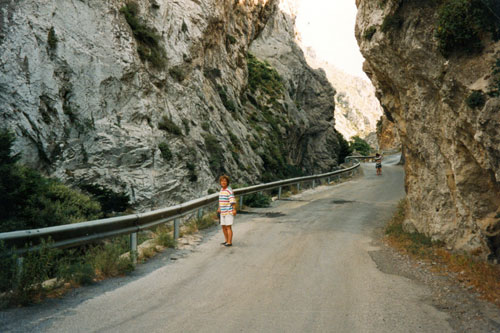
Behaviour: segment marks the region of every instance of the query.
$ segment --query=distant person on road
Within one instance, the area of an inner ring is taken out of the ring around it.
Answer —
[[[221,175],[219,181],[221,186],[221,190],[219,194],[219,206],[217,211],[220,215],[220,222],[225,239],[225,242],[221,244],[227,247],[232,246],[232,240],[233,234],[232,227],[236,213],[236,200],[233,191],[229,186],[230,180],[227,175]]]
[[[375,161],[376,173],[377,175],[381,175],[382,173],[382,156],[378,153],[376,153]]]

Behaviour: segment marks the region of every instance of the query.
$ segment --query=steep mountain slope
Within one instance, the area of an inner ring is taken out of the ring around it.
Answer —
[[[376,131],[376,125],[383,112],[379,102],[375,95],[375,89],[371,83],[359,77],[348,74],[337,68],[333,65],[318,59],[312,50],[308,49],[306,52],[306,58],[309,65],[314,68],[320,68],[324,70],[329,81],[337,92],[335,97],[336,107],[335,119],[336,123],[336,128],[347,140],[357,135],[364,139]],[[373,142],[374,146],[378,143]]]
[[[283,14],[274,0],[238,1],[199,0],[194,1],[141,0],[136,2],[88,0],[49,1],[9,0],[0,3],[0,117],[2,125],[11,129],[17,137],[15,149],[22,154],[24,162],[74,185],[102,184],[115,191],[128,194],[136,208],[144,210],[200,196],[216,186],[215,180],[220,173],[227,172],[237,181],[251,183],[298,174],[330,170],[337,165],[337,138],[333,129],[334,92],[322,74],[309,68],[296,51],[275,70],[264,62],[266,47],[255,47],[254,55],[247,54],[252,42],[259,36],[259,45],[272,45],[273,34],[260,34],[264,30],[273,30],[285,39],[290,37],[281,31],[293,31],[293,27]],[[281,40],[292,48],[293,40]]]
[[[500,44],[492,39],[500,35],[500,5],[494,1],[379,1],[357,0],[358,10],[356,36],[366,61],[364,69],[374,84],[383,107],[394,120],[405,149],[406,159],[406,185],[408,205],[406,229],[419,231],[445,242],[452,248],[465,251],[485,257],[496,252],[500,257],[500,101],[499,97]]]

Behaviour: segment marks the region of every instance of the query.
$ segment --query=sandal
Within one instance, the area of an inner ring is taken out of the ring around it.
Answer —
[[[224,242],[219,244],[223,245],[226,245],[228,243],[226,242]]]
[[[224,246],[228,247],[232,246],[232,244],[225,243]]]

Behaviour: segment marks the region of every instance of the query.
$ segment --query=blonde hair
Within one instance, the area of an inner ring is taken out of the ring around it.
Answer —
[[[226,179],[228,185],[230,184],[230,180],[229,176],[228,176],[224,174],[225,175],[221,175],[219,178],[219,183],[220,183],[222,179]]]

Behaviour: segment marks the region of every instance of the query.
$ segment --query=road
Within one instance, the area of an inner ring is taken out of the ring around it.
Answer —
[[[432,307],[428,301],[430,292],[426,287],[406,278],[381,272],[370,256],[370,251],[376,251],[375,231],[383,226],[391,216],[399,199],[404,196],[402,167],[395,165],[399,156],[385,158],[382,176],[376,176],[373,162],[362,165],[363,174],[348,182],[332,186],[321,186],[275,203],[269,209],[255,209],[253,214],[238,215],[234,229],[234,247],[228,248],[220,245],[222,233],[217,230],[209,232],[202,243],[192,252],[176,260],[166,260],[148,273],[102,292],[73,301],[58,300],[66,306],[53,306],[50,311],[38,306],[30,313],[23,312],[17,325],[11,325],[17,310],[12,310],[3,316],[3,329],[17,331],[76,332],[451,332],[447,314]]]

